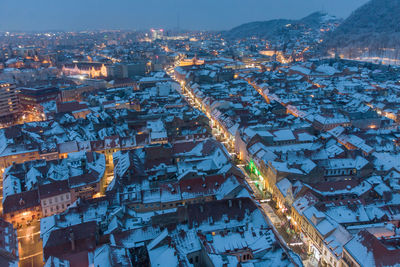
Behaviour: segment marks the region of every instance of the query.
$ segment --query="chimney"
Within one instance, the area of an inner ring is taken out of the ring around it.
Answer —
[[[75,251],[75,239],[74,234],[71,228],[70,229],[69,233],[69,237],[71,244],[71,250],[74,251]]]

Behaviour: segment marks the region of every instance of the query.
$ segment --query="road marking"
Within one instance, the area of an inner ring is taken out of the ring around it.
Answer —
[[[19,236],[17,237],[18,239],[21,238],[32,236],[39,234],[40,234],[40,231],[37,232],[23,236]]]
[[[34,257],[38,256],[39,255],[43,254],[42,250],[41,252],[39,252],[35,254],[29,256],[21,257],[23,258],[20,257],[19,259],[20,261]]]

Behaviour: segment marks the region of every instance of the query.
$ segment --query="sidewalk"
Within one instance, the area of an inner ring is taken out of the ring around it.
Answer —
[[[264,212],[276,229],[279,234],[288,246],[289,247],[303,259],[301,260],[307,259],[307,244],[292,246],[289,245],[292,243],[302,243],[301,238],[295,233],[288,233],[287,230],[289,227],[289,221],[283,214],[279,214],[273,207],[274,203],[274,201],[267,202],[259,203]],[[261,190],[254,183],[259,179],[254,174],[250,173],[242,166],[238,166],[242,171],[245,175],[247,182],[251,188],[255,196],[256,200],[260,200],[265,199]],[[311,265],[315,263],[309,261],[310,266],[317,266],[319,265]]]
[[[264,199],[263,195],[260,189],[256,186],[254,177],[250,177],[251,175],[246,171],[244,167],[240,166],[237,165],[237,167],[241,169],[241,170],[244,174],[248,185],[250,186],[252,190],[256,200],[259,200]]]
[[[310,258],[306,260],[303,260],[304,267],[318,267],[318,261],[314,258]]]

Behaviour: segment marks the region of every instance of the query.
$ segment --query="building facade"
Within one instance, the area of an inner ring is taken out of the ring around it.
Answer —
[[[9,121],[13,119],[20,111],[19,101],[17,95],[17,90],[15,85],[11,83],[5,82],[0,81],[0,121]]]

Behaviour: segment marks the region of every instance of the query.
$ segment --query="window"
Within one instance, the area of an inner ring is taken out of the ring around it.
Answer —
[[[62,194],[60,197],[60,201],[63,201],[64,200]]]
[[[45,199],[43,202],[44,207],[46,204],[47,206],[47,201]]]
[[[51,208],[51,212],[55,211],[54,210],[52,206]]]
[[[67,201],[69,199],[69,195],[67,193],[66,197]]]
[[[50,197],[49,202],[49,204],[52,204],[52,199]]]
[[[55,199],[55,203],[59,202],[58,201],[58,197],[57,196],[53,199]]]

